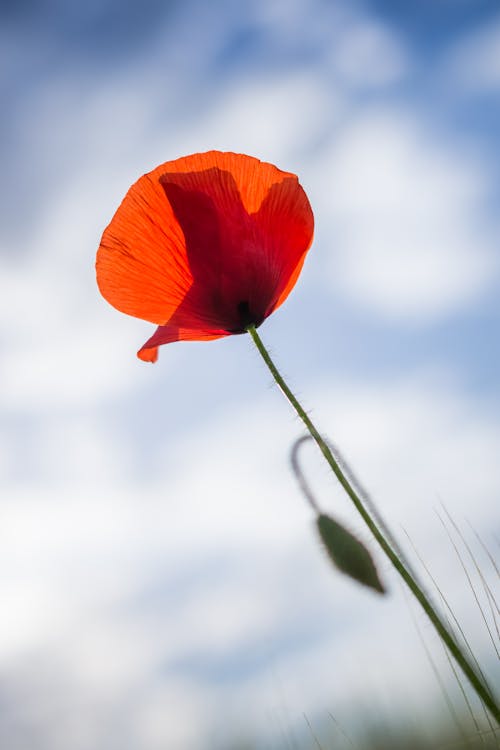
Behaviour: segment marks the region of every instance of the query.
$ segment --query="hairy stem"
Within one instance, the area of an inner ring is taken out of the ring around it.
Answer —
[[[252,324],[247,330],[254,342],[256,347],[271,373],[275,381],[304,424],[312,438],[319,448],[330,467],[385,554],[420,604],[442,640],[470,683],[476,693],[495,719],[500,725],[500,708],[490,688],[477,673],[452,633],[445,624],[421,586],[385,538],[384,534],[345,475],[329,447],[295,396],[287,385],[273,361],[256,330]]]

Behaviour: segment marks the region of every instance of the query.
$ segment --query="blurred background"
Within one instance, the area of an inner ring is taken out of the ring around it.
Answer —
[[[495,573],[482,544],[498,557],[500,469],[499,245],[500,13],[496,0],[420,0],[411,4],[380,0],[144,0],[140,3],[111,0],[4,0],[0,6],[1,133],[0,424],[0,745],[7,750],[141,750],[255,747],[312,747],[341,726],[354,736],[362,723],[430,727],[449,711],[418,634],[425,639],[459,714],[466,708],[449,667],[425,620],[404,595],[312,446],[303,447],[304,466],[322,505],[370,544],[391,594],[383,599],[333,573],[315,537],[312,517],[289,470],[289,448],[301,429],[246,336],[163,347],[157,365],[142,364],[134,355],[154,326],[119,314],[100,298],[95,284],[94,259],[100,236],[130,184],[161,162],[211,148],[248,153],[298,174],[316,214],[316,237],[299,282],[285,305],[262,326],[261,335],[322,431],[338,444],[400,538],[409,536],[448,598],[492,682],[499,684],[499,669],[491,639],[440,519],[443,503],[469,539],[486,577]]]

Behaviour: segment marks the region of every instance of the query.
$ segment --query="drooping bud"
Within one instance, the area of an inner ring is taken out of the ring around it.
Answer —
[[[382,594],[386,593],[385,589],[379,577],[377,570],[370,554],[362,543],[341,525],[326,514],[318,514],[316,523],[320,538],[332,562],[337,569],[364,585],[369,587]]]

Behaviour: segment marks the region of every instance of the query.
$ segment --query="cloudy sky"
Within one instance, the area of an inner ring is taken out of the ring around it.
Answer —
[[[406,530],[445,591],[494,681],[494,650],[436,512],[443,502],[474,543],[469,521],[490,551],[498,555],[500,472],[499,242],[500,16],[497,3],[484,0],[423,0],[417,3],[323,0],[195,0],[131,3],[27,0],[1,4],[1,252],[0,483],[0,744],[13,750],[137,750],[226,748],[240,737],[251,737],[270,748],[302,736],[305,712],[321,733],[330,712],[354,728],[360,713],[389,720],[399,706],[416,720],[442,701],[400,588],[374,548],[391,595],[383,600],[332,573],[315,539],[311,516],[289,472],[288,453],[301,429],[245,336],[164,347],[155,366],[139,362],[134,353],[152,332],[152,325],[118,314],[100,298],[95,285],[94,258],[101,234],[131,182],[163,161],[212,148],[248,153],[298,174],[315,211],[316,237],[297,287],[284,306],[261,328],[261,335],[320,428],[340,446],[401,538]],[[307,445],[302,457],[322,505],[371,542],[313,449]],[[426,623],[414,612],[437,661],[447,667]],[[475,550],[487,576],[494,576],[488,558],[476,539]]]

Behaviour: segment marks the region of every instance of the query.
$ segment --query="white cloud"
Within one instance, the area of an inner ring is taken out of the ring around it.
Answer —
[[[452,85],[454,90],[464,94],[496,92],[500,87],[500,15],[495,19],[489,19],[486,24],[463,36],[459,41],[454,43],[443,66],[446,81],[448,85]]]
[[[381,87],[390,85],[401,80],[408,70],[410,65],[407,52],[395,33],[389,31],[387,27],[374,20],[365,18],[352,21],[347,23],[331,46],[331,59],[334,69],[345,86],[355,88],[359,86],[372,87]]]
[[[454,312],[471,304],[494,283],[498,268],[494,248],[493,228],[487,229],[484,223],[484,213],[488,187],[488,175],[456,148],[436,138],[396,111],[389,110],[376,113],[361,113],[337,134],[329,155],[321,164],[322,179],[316,188],[321,215],[328,217],[326,225],[332,243],[330,277],[336,292],[341,291],[357,306],[395,320],[427,322]]]
[[[126,189],[122,173],[111,175],[105,186],[83,168],[49,203],[40,222],[33,228],[31,253],[6,267],[0,282],[0,326],[4,343],[3,360],[0,375],[0,406],[11,412],[32,414],[50,409],[60,412],[68,407],[84,408],[129,391],[146,371],[137,367],[135,353],[153,331],[151,324],[118,314],[100,297],[95,280],[94,261],[101,234]],[[173,363],[179,355],[175,348],[169,357]]]
[[[328,80],[327,87],[330,92],[339,85],[347,90],[363,88],[381,88],[400,81],[409,69],[411,63],[409,53],[395,28],[391,28],[374,17],[361,13],[356,4],[340,2],[330,3],[295,0],[292,7],[290,0],[255,4],[259,19],[280,42],[296,46],[297,33],[303,34],[305,45],[313,48],[324,57]]]
[[[26,666],[35,658],[49,659],[64,690],[51,698],[91,723],[95,748],[106,743],[96,719],[99,703],[108,706],[107,716],[120,715],[120,721],[138,742],[154,747],[182,736],[183,747],[197,746],[211,732],[240,720],[259,732],[269,730],[265,717],[280,702],[278,684],[285,685],[286,703],[292,722],[301,723],[303,712],[347,710],[349,700],[384,702],[386,695],[416,702],[421,692],[433,693],[433,679],[417,644],[406,609],[393,580],[391,597],[384,602],[331,571],[314,538],[310,511],[299,494],[286,464],[286,448],[298,428],[274,389],[257,404],[248,404],[189,434],[173,447],[167,442],[147,485],[120,484],[115,475],[103,481],[99,466],[90,461],[85,491],[68,476],[61,486],[56,466],[45,487],[11,491],[2,509],[2,567],[10,579],[2,583],[5,616],[0,634],[0,651],[5,664],[31,685]],[[395,529],[404,523],[484,655],[488,651],[476,608],[469,605],[466,586],[433,511],[440,495],[460,522],[465,513],[486,539],[494,519],[500,481],[496,457],[500,448],[500,432],[486,411],[460,394],[449,380],[422,375],[378,386],[339,382],[309,384],[319,426],[341,445]],[[312,447],[304,450],[304,467],[313,480],[322,506],[341,517],[366,540],[367,534]],[[74,747],[78,726],[72,720],[61,732],[59,744]],[[361,684],[352,665],[362,660],[365,678]],[[392,579],[378,551],[371,544],[385,578]],[[51,729],[40,716],[38,730],[44,737]],[[47,690],[43,673],[31,690]],[[201,718],[194,729],[187,717],[198,710]],[[136,695],[132,714],[126,709],[130,694]]]
[[[148,335],[147,324],[124,317],[97,301],[92,265],[100,233],[132,179],[161,160],[208,147],[249,151],[308,176],[319,232],[337,252],[332,274],[336,289],[386,316],[423,320],[457,309],[485,287],[491,268],[488,236],[474,226],[485,189],[484,175],[474,164],[395,113],[352,114],[352,94],[363,86],[388,86],[406,73],[409,58],[397,38],[383,26],[342,13],[331,26],[318,14],[313,28],[321,65],[241,73],[202,93],[203,76],[187,76],[161,56],[164,38],[139,67],[95,81],[86,91],[63,79],[39,97],[36,150],[60,158],[62,182],[46,187],[49,200],[24,256],[12,247],[12,262],[0,283],[4,351],[0,376],[0,404],[15,424],[27,430],[42,471],[11,482],[9,465],[15,464],[7,425],[0,439],[6,451],[2,509],[0,652],[18,747],[28,725],[42,749],[193,747],[216,735],[224,741],[239,722],[255,732],[269,731],[269,716],[286,708],[290,725],[303,724],[303,714],[348,707],[353,696],[370,703],[409,694],[415,704],[425,690],[434,697],[434,686],[396,589],[385,603],[332,572],[315,542],[310,510],[299,495],[285,459],[291,436],[301,431],[274,391],[259,402],[228,406],[216,422],[197,412],[177,437],[135,429],[133,413],[123,396],[149,382],[168,381],[169,368],[138,367],[132,354]],[[321,427],[339,442],[395,528],[404,523],[486,654],[485,638],[433,511],[440,496],[457,516],[467,514],[486,538],[494,521],[500,482],[497,463],[500,441],[498,425],[447,381],[422,377],[372,384],[318,380],[307,388]],[[303,456],[323,504],[366,539],[366,533],[320,459],[311,450]],[[198,62],[217,58],[230,24],[218,26],[216,14],[203,11],[207,26],[186,16]],[[302,19],[310,23],[310,3],[296,0],[293,12],[282,0],[271,7],[266,19],[293,42]],[[107,399],[125,415],[125,437],[98,410]],[[133,450],[152,453],[146,479],[129,467]],[[177,106],[182,89],[203,101],[187,113]],[[173,60],[186,54],[185,36],[175,34]],[[169,367],[176,367],[183,347],[168,349]],[[364,662],[364,685],[356,676],[358,662]],[[25,444],[16,460],[28,467]],[[265,19],[268,2],[255,13]],[[340,44],[327,47],[335,31]]]
[[[197,127],[186,133],[191,145],[185,151],[200,150],[200,142],[224,150],[234,150],[256,155],[261,158],[270,160],[285,169],[291,154],[300,152],[321,129],[331,107],[323,88],[313,70],[298,73],[274,75],[247,80],[244,85],[230,88],[221,96],[212,112],[208,113],[203,125],[203,133]],[[340,97],[336,96],[334,109],[338,111],[342,105]]]

